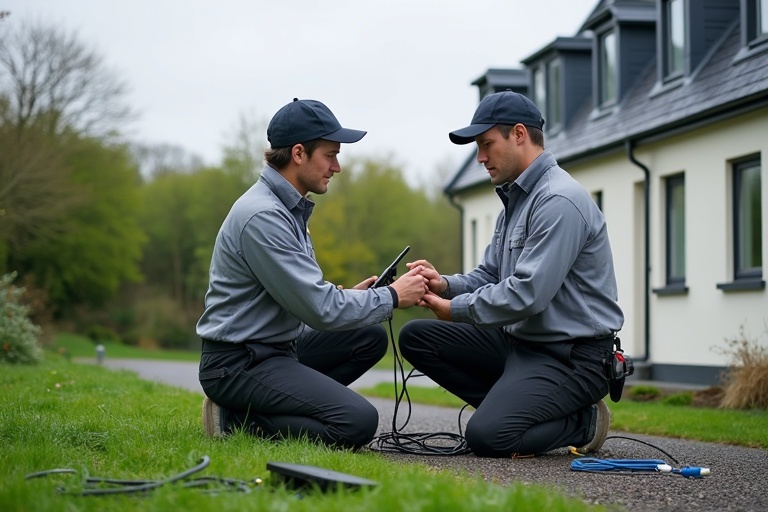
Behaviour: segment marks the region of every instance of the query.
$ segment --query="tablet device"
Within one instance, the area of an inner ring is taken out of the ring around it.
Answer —
[[[402,252],[395,259],[380,275],[377,280],[373,283],[372,288],[376,288],[386,286],[391,283],[394,279],[396,272],[396,267],[398,264],[409,250],[411,246],[406,246]]]

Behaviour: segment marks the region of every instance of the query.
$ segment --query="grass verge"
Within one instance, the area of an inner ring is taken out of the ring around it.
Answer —
[[[121,342],[101,342],[105,349],[104,357],[158,360],[199,361],[200,355],[199,348],[194,350],[175,350],[159,349],[155,350],[126,345]],[[86,336],[71,333],[61,332],[56,335],[53,345],[49,347],[49,351],[63,356],[67,358],[96,358],[96,344]],[[391,346],[382,360],[377,363],[376,369],[392,369],[395,361]],[[406,368],[411,368],[406,362]]]
[[[538,510],[557,511],[600,510],[542,487],[522,485],[502,487],[472,475],[457,476],[436,471],[417,464],[397,464],[376,453],[339,451],[303,442],[267,442],[239,433],[224,441],[205,438],[200,422],[201,395],[137,378],[133,373],[73,363],[50,353],[40,366],[0,366],[0,504],[4,511],[131,511],[136,510],[233,511],[250,510],[335,511],[417,510],[422,511]],[[160,480],[193,467],[206,454],[211,465],[199,474],[249,480],[259,476],[266,483],[249,494],[232,492],[208,493],[171,484],[139,495],[76,496],[83,488],[85,476],[125,479]],[[308,491],[300,494],[272,483],[266,464],[269,460],[306,464],[363,477],[380,483],[374,488],[349,491],[339,490],[327,493]],[[24,475],[54,468],[73,468],[78,474],[61,474],[26,481]]]
[[[612,430],[634,433],[736,445],[768,449],[768,410],[726,410],[669,403],[643,402],[622,399],[619,403],[607,402],[612,413]],[[411,402],[461,408],[465,403],[442,388],[412,386],[408,385],[407,389]],[[393,386],[389,384],[380,384],[373,387],[357,390],[368,397],[394,398]]]
[[[194,361],[199,361],[200,355],[199,350],[173,350],[159,349],[155,350],[126,345],[117,341],[105,342],[100,342],[105,348],[104,356],[114,358],[129,358],[163,360]],[[86,336],[63,332],[57,334],[49,351],[57,353],[68,358],[96,358],[96,344]]]

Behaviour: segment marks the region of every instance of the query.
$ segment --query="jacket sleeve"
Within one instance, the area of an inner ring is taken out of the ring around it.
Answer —
[[[318,330],[342,330],[369,325],[383,321],[392,313],[394,299],[387,288],[361,290],[339,290],[331,283],[324,280],[323,273],[316,261],[302,246],[299,237],[308,236],[303,233],[297,233],[286,213],[278,211],[265,211],[257,214],[246,223],[241,234],[242,257],[269,294],[284,308],[312,328]]]

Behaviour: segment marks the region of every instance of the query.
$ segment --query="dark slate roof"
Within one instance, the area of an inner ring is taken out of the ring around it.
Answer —
[[[667,133],[700,123],[712,123],[725,116],[768,105],[768,50],[744,57],[739,22],[734,22],[695,73],[666,88],[660,88],[656,79],[657,67],[655,59],[637,79],[636,86],[612,112],[595,115],[591,95],[578,110],[566,129],[551,138],[545,137],[546,148],[551,150],[560,163],[581,159],[623,146],[626,140],[654,139]],[[489,180],[484,168],[474,161],[474,151],[465,164],[448,182],[444,190],[448,195],[481,184],[487,185]]]
[[[606,21],[612,19],[619,22],[626,21],[656,21],[656,0],[602,0],[594,9],[582,26],[581,31],[589,30]]]
[[[499,68],[489,68],[483,75],[472,82],[472,85],[482,86],[487,84],[492,87],[528,87],[528,71],[523,69]]]
[[[572,37],[558,37],[550,43],[533,54],[521,61],[522,63],[527,65],[539,59],[544,55],[554,52],[560,52],[592,50],[592,36],[580,35]]]

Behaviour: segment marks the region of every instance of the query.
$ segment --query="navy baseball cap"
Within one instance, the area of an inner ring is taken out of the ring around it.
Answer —
[[[508,90],[491,94],[482,99],[475,112],[470,125],[466,127],[449,133],[449,137],[452,142],[459,145],[471,143],[479,135],[498,124],[509,125],[522,124],[543,130],[544,120],[540,111],[532,101],[523,95]]]
[[[292,102],[281,108],[272,118],[267,129],[267,136],[272,148],[290,147],[296,144],[321,139],[342,143],[353,143],[359,141],[368,132],[343,128],[337,119],[327,106],[317,100],[300,100],[295,97]]]

